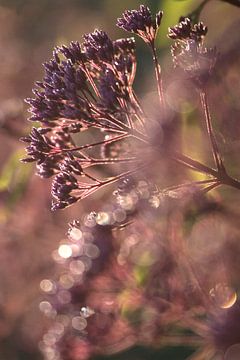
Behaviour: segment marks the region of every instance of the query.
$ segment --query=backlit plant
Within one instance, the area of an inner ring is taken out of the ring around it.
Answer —
[[[157,117],[151,118],[144,108],[134,89],[137,62],[134,37],[111,40],[104,31],[98,30],[84,36],[83,43],[74,42],[56,48],[50,61],[44,64],[45,74],[43,81],[36,83],[35,97],[27,100],[31,107],[31,121],[38,121],[41,127],[33,127],[30,135],[22,139],[27,145],[27,156],[23,162],[36,162],[38,175],[44,178],[52,177],[53,210],[63,209],[85,198],[110,184],[116,184],[115,196],[102,211],[86,215],[82,222],[75,221],[70,224],[68,239],[61,243],[54,259],[61,264],[62,272],[58,280],[42,280],[41,287],[48,297],[40,303],[40,309],[53,320],[53,324],[43,338],[40,346],[47,360],[73,360],[88,359],[92,354],[117,352],[138,343],[162,347],[177,344],[187,345],[201,349],[192,355],[192,359],[211,359],[218,354],[239,351],[239,305],[232,281],[217,265],[208,280],[206,273],[196,272],[197,263],[188,245],[187,222],[195,205],[201,213],[215,205],[204,194],[223,184],[240,190],[240,182],[230,175],[224,163],[213,128],[208,95],[208,85],[212,78],[218,55],[216,48],[209,48],[204,44],[208,28],[201,22],[195,24],[188,18],[183,18],[178,25],[169,29],[168,37],[174,41],[171,49],[174,65],[195,88],[199,97],[205,130],[211,147],[214,163],[212,167],[183,153],[180,144],[172,137],[174,121],[166,98],[161,66],[157,57],[156,38],[163,14],[160,10],[154,17],[148,8],[142,4],[138,10],[126,10],[117,22],[117,26],[140,37],[146,44],[151,52],[155,71],[158,96]],[[179,183],[166,185],[159,174],[166,163],[175,164],[179,170]],[[201,180],[182,181],[186,178],[186,168],[202,175]],[[216,216],[209,212],[214,223]],[[217,273],[221,273],[221,281],[217,278]],[[219,223],[222,217],[217,213]],[[231,232],[226,226],[226,234]],[[186,328],[192,332],[185,333]]]

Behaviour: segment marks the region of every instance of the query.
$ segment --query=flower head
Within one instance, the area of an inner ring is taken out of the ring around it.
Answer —
[[[96,30],[92,33],[86,34],[84,36],[84,44],[83,42],[84,49],[86,56],[89,60],[109,62],[111,63],[113,59],[114,55],[113,43],[105,32],[100,30]]]
[[[189,39],[201,42],[202,40],[206,35],[208,30],[206,26],[204,26],[202,22],[193,25],[190,19],[188,18],[184,18],[179,24],[174,27],[170,27],[168,37],[174,40],[187,40]]]
[[[137,105],[132,87],[136,71],[135,50],[135,42],[133,38],[111,40],[106,33],[100,30],[85,35],[83,44],[76,42],[71,42],[69,46],[64,45],[55,49],[51,60],[44,64],[45,74],[43,81],[36,83],[37,87],[34,91],[35,98],[25,100],[31,105],[31,121],[39,121],[43,127],[39,129],[33,128],[31,135],[22,139],[29,144],[27,150],[28,157],[22,161],[28,162],[37,161],[38,175],[45,177],[57,176],[54,181],[52,193],[57,202],[53,204],[53,209],[65,207],[110,182],[115,180],[115,178],[104,180],[96,179],[86,172],[86,168],[104,164],[112,164],[124,161],[124,159],[101,158],[96,156],[100,147],[115,143],[129,136],[130,126],[137,116]],[[88,144],[84,143],[77,145],[72,135],[95,127],[99,132],[98,138],[95,142]],[[85,182],[73,180],[72,175],[88,180]],[[85,152],[90,149],[94,149],[95,153],[91,155]],[[106,135],[102,136],[102,131],[106,131]],[[72,191],[79,194],[73,195]]]
[[[155,19],[153,19],[149,8],[144,5],[140,5],[139,10],[127,10],[123,13],[122,18],[117,19],[117,26],[129,32],[134,33],[138,35],[146,42],[152,44],[154,41],[159,27],[161,23],[162,15],[163,17],[163,12],[159,11],[156,15]]]
[[[192,25],[190,18],[184,18],[179,24],[174,27],[169,28],[169,32],[168,37],[176,41],[172,48],[172,55],[175,66],[182,68],[198,87],[202,88],[206,85],[209,79],[216,62],[217,55],[216,48],[208,48],[204,47],[204,39],[208,30],[206,26],[204,26],[202,22]]]

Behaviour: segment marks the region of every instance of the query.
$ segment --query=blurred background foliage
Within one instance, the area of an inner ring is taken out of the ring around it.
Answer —
[[[68,43],[72,40],[81,40],[82,34],[101,28],[107,31],[113,39],[127,35],[114,26],[116,19],[126,9],[136,8],[141,4],[147,4],[154,12],[162,8],[165,13],[158,40],[159,54],[164,70],[164,77],[171,77],[172,67],[169,49],[170,42],[166,35],[168,27],[175,25],[179,18],[192,12],[202,3],[198,0],[120,0],[0,0],[0,192],[0,356],[1,360],[29,360],[42,359],[38,349],[38,342],[47,324],[38,310],[39,294],[39,283],[41,279],[54,273],[54,265],[51,255],[61,238],[65,236],[67,222],[101,206],[101,198],[97,194],[93,202],[86,201],[63,212],[51,213],[49,184],[34,176],[32,165],[21,164],[19,160],[23,155],[23,148],[18,139],[28,132],[27,111],[24,98],[30,96],[34,81],[41,79],[43,72],[42,63],[50,58],[54,46]],[[240,107],[236,94],[239,94],[239,78],[237,81],[237,69],[239,65],[239,32],[234,32],[239,24],[239,9],[231,6],[225,1],[209,0],[199,16],[209,27],[208,42],[218,47],[224,61],[212,87],[212,101],[219,105],[214,111],[218,122],[218,137],[225,156],[229,161],[233,173],[238,176],[240,172],[237,166],[240,134],[239,117]],[[144,44],[137,39],[138,68],[135,87],[138,93],[150,96],[155,86],[151,58]],[[189,353],[189,349],[171,348],[163,351],[137,347],[128,352],[110,357],[99,357],[98,360],[109,359],[119,360],[124,359],[184,359]],[[195,109],[191,107],[189,111],[184,112],[183,119],[184,123],[182,137],[187,140],[193,136],[201,141],[201,136],[194,121]],[[196,151],[183,141],[183,145],[190,153]],[[176,102],[171,105],[175,108],[179,106],[179,99],[176,94]],[[204,156],[204,150],[199,147],[197,156]],[[234,119],[232,123],[226,126],[227,117]],[[221,81],[222,91],[217,85]],[[224,74],[225,80],[220,80]]]

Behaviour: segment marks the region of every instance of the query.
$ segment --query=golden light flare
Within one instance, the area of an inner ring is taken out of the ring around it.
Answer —
[[[210,290],[209,294],[216,304],[218,306],[223,309],[226,309],[230,308],[236,303],[237,299],[237,294],[235,290],[224,283],[220,283]]]

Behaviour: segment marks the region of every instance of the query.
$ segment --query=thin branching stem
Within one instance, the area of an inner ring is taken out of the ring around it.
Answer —
[[[137,157],[131,157],[127,158],[109,158],[99,159],[91,158],[90,161],[93,165],[98,164],[112,164],[121,163],[130,162],[134,162],[139,161],[135,158]]]
[[[194,186],[203,185],[209,184],[216,183],[217,179],[213,178],[214,179],[209,179],[197,181],[189,182],[173,186],[165,188],[164,191],[169,191],[178,190],[178,189],[190,187]]]
[[[216,182],[208,186],[204,187],[204,189],[202,189],[202,193],[206,193],[212,190],[221,185],[222,184],[218,181],[216,181]]]
[[[158,92],[161,108],[164,109],[164,96],[162,83],[161,68],[160,64],[159,63],[156,51],[156,48],[154,43],[152,43],[151,46],[153,58],[154,65],[156,77],[157,83]]]
[[[172,155],[172,159],[185,166],[193,170],[213,176],[217,178],[218,178],[218,172],[210,167],[203,164],[198,161],[191,158],[190,157],[180,153],[177,152]]]
[[[227,185],[240,190],[240,181],[229,176],[226,172],[222,172],[215,170],[208,166],[201,163],[200,162],[180,153],[175,153],[172,157],[172,159],[186,167],[191,169],[192,170],[212,176],[216,179],[216,184],[210,185],[214,187],[221,185]],[[211,191],[211,187],[210,186],[207,191]]]
[[[102,145],[106,145],[123,139],[130,136],[130,135],[126,133],[112,138],[106,139],[103,140],[98,142],[86,144],[81,146],[68,149],[54,149],[53,155],[57,154],[58,153],[62,153],[66,152],[66,153],[74,151],[80,151],[84,149],[88,149],[92,148],[96,146]]]
[[[209,106],[208,101],[207,95],[206,91],[201,91],[200,94],[201,104],[204,111],[205,120],[206,124],[207,131],[210,141],[214,159],[216,165],[219,172],[226,173],[226,172],[219,150],[215,136],[213,131],[212,122]]]
[[[78,201],[83,199],[84,198],[88,197],[88,196],[101,188],[101,189],[110,184],[112,184],[130,175],[132,175],[137,172],[141,169],[145,168],[145,166],[141,166],[132,170],[127,171],[120,174],[119,175],[108,178],[105,180],[100,180],[92,177],[92,179],[95,183],[96,184],[79,183],[80,187],[79,189],[80,193],[82,189],[82,194],[77,197]],[[84,175],[89,178],[91,177],[87,174]],[[79,191],[74,191],[77,192]]]

